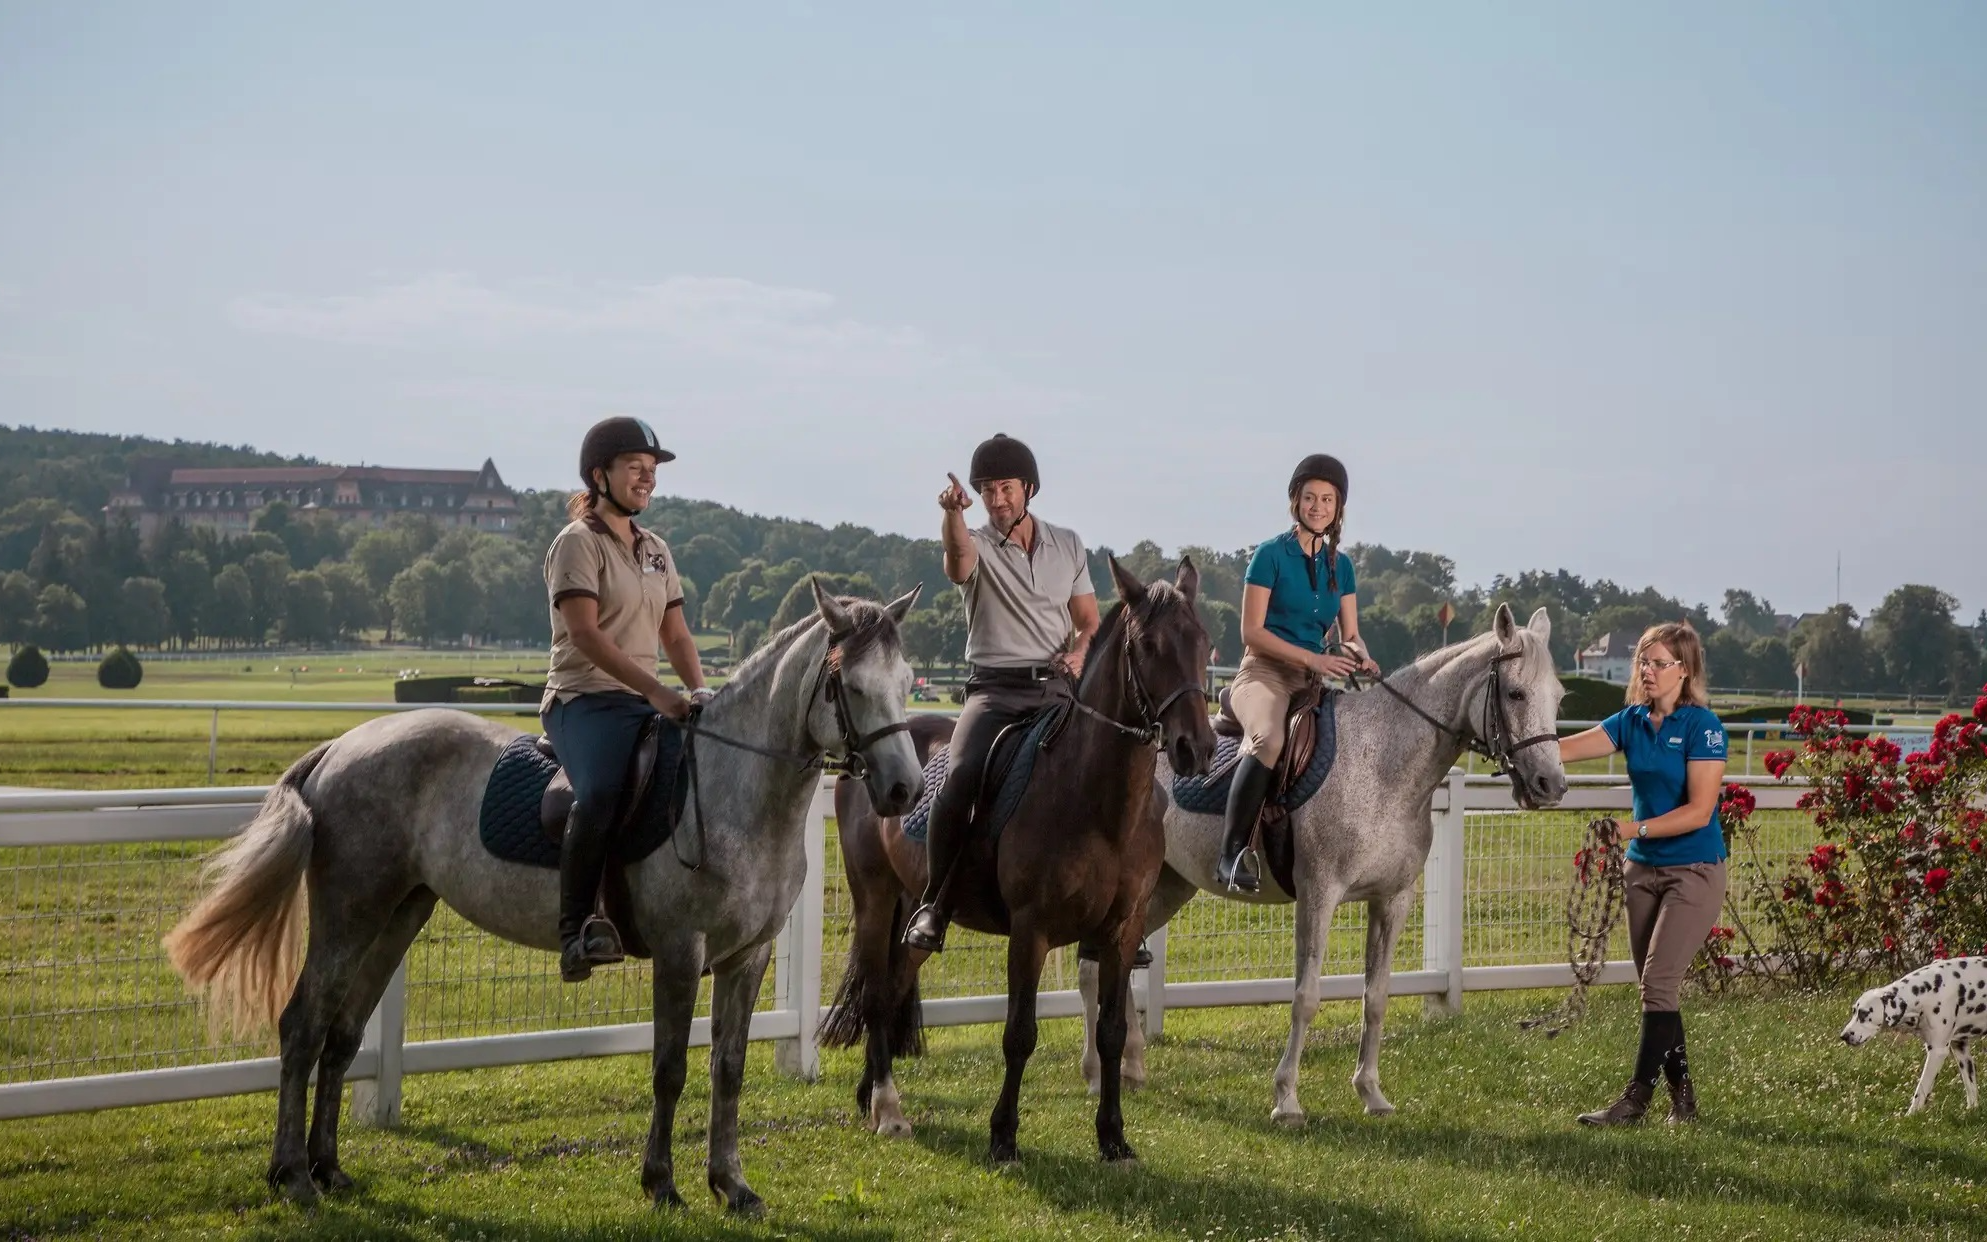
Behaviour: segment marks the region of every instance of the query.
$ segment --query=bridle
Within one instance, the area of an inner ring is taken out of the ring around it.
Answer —
[[[1438,719],[1414,702],[1403,692],[1384,679],[1377,684],[1435,728],[1496,765],[1496,776],[1510,775],[1512,761],[1519,752],[1530,747],[1557,740],[1557,732],[1549,732],[1514,741],[1507,712],[1502,668],[1507,662],[1523,659],[1523,649],[1516,652],[1502,652],[1493,658],[1485,686],[1482,716],[1484,728],[1479,732],[1467,716],[1464,728],[1458,729]]]
[[[1135,618],[1125,617],[1122,659],[1127,686],[1140,719],[1139,726],[1130,726],[1077,700],[1073,700],[1073,706],[1085,714],[1100,721],[1141,745],[1155,745],[1163,734],[1162,716],[1176,701],[1189,694],[1198,694],[1205,704],[1206,694],[1205,687],[1197,682],[1181,685],[1155,704],[1139,672],[1133,649],[1138,627]]]
[[[685,856],[686,832],[676,834],[678,860],[693,870],[702,867],[704,816],[701,799],[702,785],[695,774],[696,744],[700,738],[790,764],[802,770],[815,770],[859,780],[866,778],[871,768],[864,752],[880,740],[911,730],[909,719],[892,722],[863,734],[859,732],[848,702],[848,691],[843,678],[841,644],[849,635],[830,635],[830,644],[823,657],[809,701],[823,695],[834,710],[842,753],[838,756],[826,748],[809,753],[770,748],[718,733],[701,724],[702,706],[694,708],[683,724],[685,732],[683,762],[690,772],[698,838]]]

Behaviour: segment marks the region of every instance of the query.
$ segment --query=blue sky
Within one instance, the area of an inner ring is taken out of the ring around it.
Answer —
[[[1288,468],[1307,451],[1336,451],[1352,468],[1348,537],[1451,554],[1467,582],[1525,568],[1563,568],[1708,601],[1741,584],[1796,612],[1831,603],[1839,549],[1845,598],[1867,609],[1898,582],[1933,582],[1960,597],[1966,619],[1987,603],[1979,520],[1987,451],[1987,8],[1976,4],[1721,4],[876,6],[23,4],[0,3],[0,422],[241,442],[333,460],[472,467],[487,455],[518,485],[565,485],[583,428],[610,412],[644,415],[680,454],[663,488],[764,512],[932,534],[937,489],[997,429],[1033,442],[1045,472],[1039,511],[1100,543],[1248,545],[1278,530]]]

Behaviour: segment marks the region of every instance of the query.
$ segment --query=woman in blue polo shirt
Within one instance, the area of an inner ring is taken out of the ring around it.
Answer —
[[[1339,549],[1348,479],[1344,465],[1331,455],[1315,454],[1300,461],[1286,489],[1293,528],[1258,546],[1247,569],[1242,605],[1243,658],[1229,689],[1229,708],[1245,732],[1226,807],[1224,840],[1216,878],[1231,891],[1258,892],[1259,879],[1242,861],[1282,750],[1291,697],[1316,678],[1344,676],[1356,671],[1379,672],[1360,646],[1354,565]],[[1324,653],[1324,636],[1333,623],[1338,623],[1345,655]]]
[[[1632,1079],[1612,1106],[1578,1117],[1584,1125],[1611,1126],[1639,1122],[1651,1102],[1659,1070],[1668,1082],[1672,1101],[1668,1121],[1685,1122],[1696,1119],[1696,1101],[1685,1055],[1684,1029],[1678,1006],[1681,981],[1721,911],[1726,889],[1725,845],[1717,812],[1727,763],[1727,736],[1721,721],[1708,709],[1702,645],[1695,631],[1683,623],[1649,628],[1637,645],[1627,707],[1595,727],[1559,742],[1563,764],[1623,752],[1633,791],[1633,821],[1626,826],[1625,897],[1632,953],[1639,977],[1642,1008],[1640,1046]]]

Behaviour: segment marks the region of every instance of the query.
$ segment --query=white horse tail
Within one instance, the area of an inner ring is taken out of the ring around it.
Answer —
[[[326,741],[294,763],[265,797],[254,820],[231,842],[209,858],[203,868],[206,896],[164,937],[162,943],[172,963],[192,991],[208,1001],[210,1025],[245,1037],[276,1027],[301,966],[305,907],[304,875],[312,853],[315,818],[300,789],[333,744]]]

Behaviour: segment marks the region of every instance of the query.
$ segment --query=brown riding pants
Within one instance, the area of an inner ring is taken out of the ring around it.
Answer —
[[[1290,704],[1294,696],[1308,685],[1311,677],[1310,673],[1249,651],[1245,654],[1228,691],[1229,709],[1245,731],[1239,750],[1272,770],[1280,758],[1285,743]]]
[[[1682,980],[1712,927],[1716,925],[1726,893],[1727,865],[1723,861],[1659,867],[1625,861],[1623,873],[1631,952],[1637,969],[1643,1012],[1677,1011]]]

